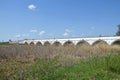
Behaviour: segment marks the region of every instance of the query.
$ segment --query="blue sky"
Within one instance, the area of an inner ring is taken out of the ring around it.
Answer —
[[[12,40],[25,39],[37,39],[56,38],[61,38],[80,37],[97,36],[101,35],[106,36],[112,36],[116,33],[117,29],[117,25],[120,24],[120,0],[0,0],[0,41],[4,40],[6,41],[10,39]]]

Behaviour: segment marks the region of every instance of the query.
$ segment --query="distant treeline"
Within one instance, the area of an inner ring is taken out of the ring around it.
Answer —
[[[8,42],[0,42],[0,45],[8,45],[10,43]]]

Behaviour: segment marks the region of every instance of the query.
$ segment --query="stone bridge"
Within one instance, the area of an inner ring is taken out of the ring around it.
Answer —
[[[23,44],[34,45],[49,45],[47,44],[52,45],[64,45],[68,44],[79,45],[85,44],[90,45],[94,45],[100,43],[104,43],[110,45],[118,43],[120,44],[120,36],[115,36],[113,37],[98,37],[84,38],[75,38],[61,39],[52,39],[38,40],[27,40],[19,41],[19,44]]]

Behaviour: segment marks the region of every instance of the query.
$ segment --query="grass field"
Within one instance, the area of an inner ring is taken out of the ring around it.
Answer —
[[[53,46],[38,46],[20,45],[1,45],[0,48],[0,80],[120,80],[120,46],[110,46],[106,45],[88,46],[82,46],[77,47],[73,46],[65,47],[61,46],[57,47]]]

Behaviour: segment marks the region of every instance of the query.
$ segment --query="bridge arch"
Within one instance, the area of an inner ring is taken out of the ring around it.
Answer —
[[[28,42],[24,42],[24,45],[28,45]]]
[[[50,46],[52,44],[48,41],[45,41],[44,44],[44,46]]]
[[[39,40],[36,44],[38,46],[42,46],[42,44]]]
[[[110,45],[120,45],[120,39],[113,41],[114,42]]]
[[[58,41],[55,41],[53,44],[53,46],[60,46],[62,44]]]
[[[71,41],[70,40],[66,41],[63,45],[64,46],[74,46],[74,43]]]
[[[96,41],[92,44],[93,46],[98,45],[107,45],[109,44],[105,41],[100,39]]]
[[[35,45],[34,42],[30,42],[30,45]]]
[[[82,40],[78,42],[76,46],[84,46],[82,45],[90,46],[90,45],[87,41],[83,40]]]

